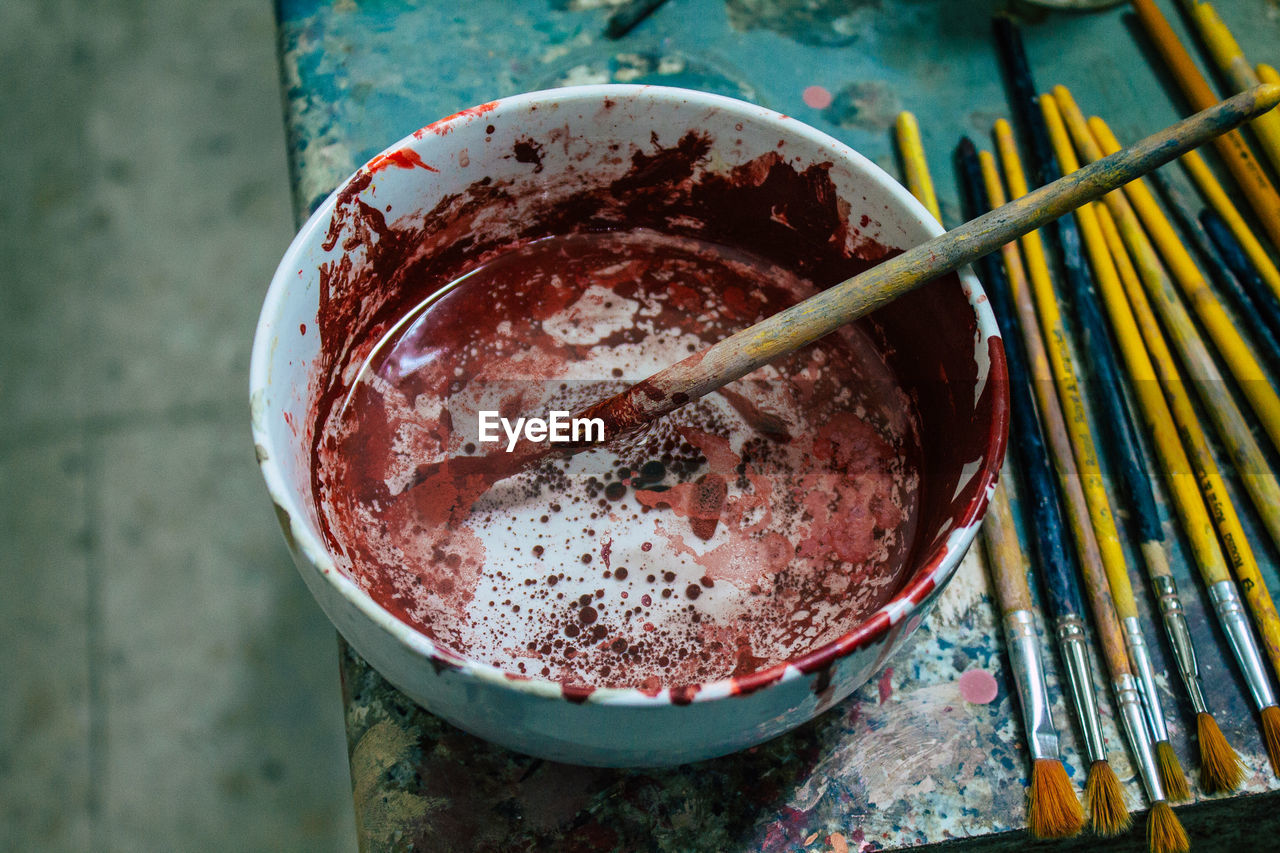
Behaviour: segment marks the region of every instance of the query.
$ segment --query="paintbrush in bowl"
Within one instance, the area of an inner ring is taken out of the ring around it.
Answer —
[[[1280,87],[1261,85],[1153,135],[1103,161],[1099,161],[915,247],[730,336],[658,372],[618,394],[585,410],[605,418],[607,438],[622,434],[725,385],[782,356],[808,344],[922,284],[971,263],[999,247],[1123,185],[1204,142],[1274,107],[1280,100]]]
[[[1280,86],[1261,86],[1232,98],[1150,136],[1127,149],[912,248],[699,351],[619,393],[575,414],[574,418],[601,418],[606,442],[624,436],[654,420],[820,338],[925,283],[971,263],[1008,242],[1132,180],[1280,103]],[[450,459],[420,471],[418,481],[439,489],[447,479],[454,493],[430,501],[431,513],[424,521],[442,523],[465,511],[494,483],[553,453],[576,449],[562,444],[525,442],[511,453]]]

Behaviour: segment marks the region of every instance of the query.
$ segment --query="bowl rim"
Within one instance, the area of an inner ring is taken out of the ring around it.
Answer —
[[[438,668],[451,669],[518,693],[577,702],[642,707],[677,705],[667,685],[657,693],[637,687],[593,687],[586,696],[569,696],[564,682],[520,675],[460,655],[432,640],[389,612],[339,568],[293,496],[276,461],[287,451],[276,447],[266,423],[265,402],[278,321],[296,277],[297,260],[327,225],[342,191],[396,152],[415,145],[429,135],[447,133],[450,125],[498,110],[522,111],[533,105],[587,103],[640,98],[694,102],[773,125],[781,132],[833,150],[841,160],[877,181],[901,207],[903,216],[926,229],[930,239],[946,230],[895,177],[838,139],[775,110],[725,96],[673,87],[627,84],[595,84],[535,91],[507,97],[463,110],[411,133],[374,156],[342,182],[314,210],[292,240],[271,280],[255,331],[250,368],[250,407],[252,432],[260,469],[290,546],[335,592],[399,645]],[[749,674],[698,684],[695,692],[677,704],[700,703],[748,693],[811,674],[880,640],[891,628],[916,610],[949,580],[972,543],[1002,467],[1007,440],[1009,399],[1002,346],[994,349],[983,382],[995,395],[980,467],[971,477],[979,486],[972,501],[955,518],[944,544],[926,557],[891,599],[843,635],[814,650]],[[958,270],[961,286],[975,317],[980,347],[1001,334],[979,281],[968,267]]]

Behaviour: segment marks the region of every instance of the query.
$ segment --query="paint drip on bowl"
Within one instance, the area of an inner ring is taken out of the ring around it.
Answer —
[[[465,512],[441,513],[432,507],[446,489],[422,473],[445,460],[503,453],[499,446],[478,441],[479,411],[492,410],[511,418],[582,408],[814,292],[812,283],[755,254],[707,240],[640,229],[569,234],[529,241],[494,256],[442,287],[427,281],[404,286],[425,296],[388,331],[339,404],[321,418],[314,476],[318,506],[345,570],[390,612],[460,656],[493,665],[515,676],[556,680],[571,688],[624,686],[656,691],[748,674],[814,650],[851,630],[899,589],[915,537],[920,486],[920,425],[913,405],[862,325],[850,326],[683,408],[624,441],[566,457],[552,456],[467,498]]]

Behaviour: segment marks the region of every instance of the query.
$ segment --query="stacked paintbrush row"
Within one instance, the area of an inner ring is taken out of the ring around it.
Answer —
[[[1181,175],[1153,177],[1198,258],[1199,265],[1145,184],[1138,180],[984,259],[978,271],[1004,334],[1012,409],[1011,462],[1019,475],[1029,541],[1061,663],[1063,689],[1079,726],[1090,767],[1084,793],[1089,826],[1100,835],[1117,835],[1131,825],[1123,790],[1109,764],[1090,664],[1086,601],[1131,761],[1151,804],[1146,837],[1154,852],[1189,850],[1189,841],[1169,803],[1190,800],[1191,792],[1170,739],[1148,638],[1133,590],[1130,561],[1142,564],[1186,699],[1195,713],[1200,788],[1209,794],[1237,789],[1246,770],[1218,726],[1205,690],[1151,480],[1159,477],[1204,585],[1209,607],[1257,709],[1271,769],[1280,776],[1280,712],[1270,679],[1280,673],[1280,621],[1201,420],[1204,411],[1271,540],[1280,547],[1280,484],[1271,461],[1280,446],[1280,399],[1273,379],[1280,357],[1280,275],[1265,242],[1280,248],[1280,198],[1242,133],[1234,132],[1215,142],[1263,232],[1260,238],[1197,152],[1180,161],[1208,206],[1197,214]],[[971,216],[980,214],[1121,148],[1101,118],[1086,118],[1064,86],[1043,94],[1034,85],[1018,29],[1002,17],[995,22],[996,41],[1023,147],[1009,122],[999,120],[993,130],[998,157],[962,139],[955,164]],[[1026,563],[1005,481],[994,493],[983,537],[1032,758],[1027,825],[1039,837],[1077,834],[1085,821],[1061,759],[1038,640]],[[1251,67],[1209,3],[1182,0],[1213,61],[1237,90],[1275,78],[1270,66]],[[1218,102],[1151,0],[1132,0],[1140,20],[1196,110]],[[910,189],[940,219],[915,119],[905,113],[898,122],[898,139]],[[1250,127],[1268,162],[1280,172],[1280,114]],[[1242,333],[1217,294],[1222,293],[1244,320]],[[1136,541],[1137,561],[1127,558],[1126,526]],[[1110,494],[1104,466],[1121,486]],[[1267,449],[1253,434],[1257,425],[1273,447]]]

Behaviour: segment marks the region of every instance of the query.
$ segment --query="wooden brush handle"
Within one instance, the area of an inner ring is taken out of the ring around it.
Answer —
[[[1250,65],[1230,30],[1211,4],[1192,0],[1183,4],[1188,8],[1190,16],[1220,71],[1232,84],[1235,91],[1241,91],[1261,82],[1259,73]],[[1280,171],[1280,115],[1261,116],[1251,124],[1251,128],[1261,148],[1275,170]]]
[[[1032,609],[1032,600],[1027,579],[1025,558],[1018,539],[1016,526],[1005,485],[1002,481],[997,486],[991,497],[988,515],[982,528],[984,542],[1001,614]]]
[[[852,278],[819,293],[670,366],[583,414],[605,414],[611,437],[629,431],[654,418],[659,417],[825,335],[926,282],[969,264],[1004,244],[1145,173],[1209,139],[1275,106],[1280,100],[1280,86],[1258,86],[1150,136],[1130,148],[1095,163],[929,241],[912,248]]]
[[[897,140],[902,158],[907,185],[912,194],[920,201],[939,223],[944,225],[939,204],[925,156],[918,122],[914,114],[904,111],[898,115],[895,126]]]

